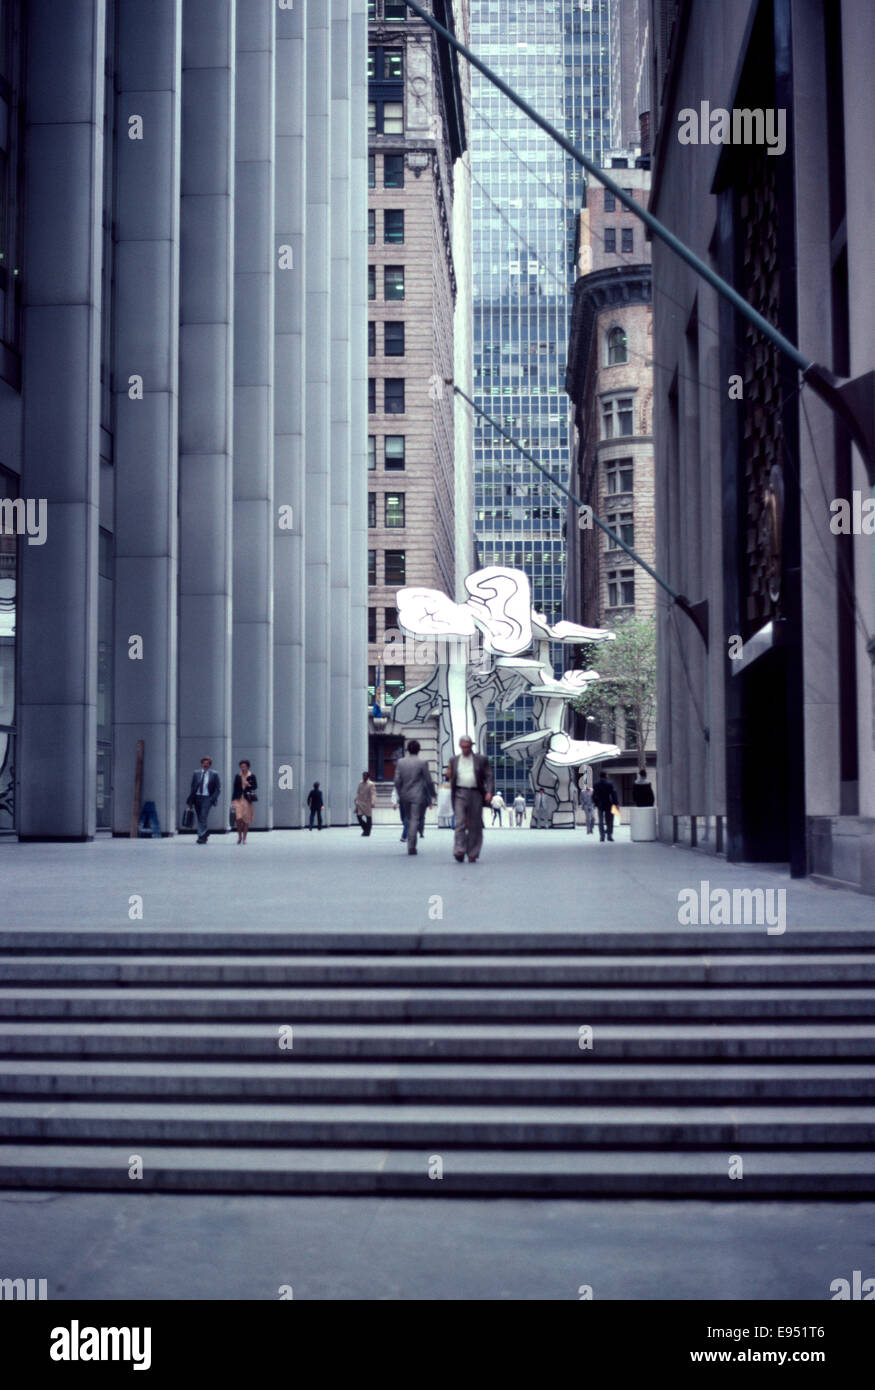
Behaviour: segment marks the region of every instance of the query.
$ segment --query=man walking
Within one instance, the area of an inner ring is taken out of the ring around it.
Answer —
[[[357,789],[355,797],[355,812],[362,831],[362,835],[366,837],[371,834],[373,813],[376,802],[376,787],[370,779],[369,773],[366,769],[362,774],[362,780]]]
[[[516,826],[520,827],[524,825],[526,809],[526,803],[525,798],[521,792],[518,792],[513,803],[513,808]]]
[[[600,840],[613,842],[613,834],[614,820],[612,808],[617,802],[617,794],[613,784],[603,769],[594,787],[592,795],[594,804],[597,810]]]
[[[415,855],[417,836],[421,833],[426,808],[437,800],[437,794],[429,770],[427,762],[419,757],[420,743],[413,738],[407,746],[407,751],[397,762],[394,782],[402,815],[406,822],[407,848],[408,855]]]
[[[490,804],[492,812],[492,824],[494,825],[497,819],[500,828],[502,824],[502,812],[506,808],[506,804],[500,791],[494,794],[491,800]]]
[[[221,789],[220,777],[212,769],[212,759],[204,756],[201,760],[201,770],[193,773],[190,794],[186,804],[195,809],[198,828],[197,844],[206,844],[208,839],[208,818],[210,809],[217,804]]]
[[[483,833],[483,806],[491,803],[494,785],[491,764],[486,756],[473,753],[472,739],[466,735],[459,740],[460,754],[451,759],[449,768],[455,818],[454,857],[457,862],[463,862],[467,853],[469,863],[476,862],[481,850]]]
[[[308,829],[312,832],[314,820],[318,821],[318,828],[319,832],[323,828],[322,811],[324,804],[324,799],[321,791],[319,782],[315,781],[306,802],[310,812]]]

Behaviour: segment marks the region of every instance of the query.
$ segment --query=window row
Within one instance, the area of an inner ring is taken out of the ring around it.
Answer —
[[[403,321],[386,321],[384,325],[384,356],[405,356],[405,325]],[[373,358],[376,354],[376,324],[373,320],[368,322],[368,356]]]
[[[387,471],[400,471],[405,469],[405,455],[406,437],[397,435],[387,435],[383,437],[384,453],[384,466]],[[377,437],[372,435],[368,437],[368,471],[376,471],[377,465]]]
[[[402,550],[387,550],[383,553],[383,583],[388,586],[403,586],[406,582],[406,552]],[[369,586],[374,586],[378,583],[377,574],[377,551],[373,549],[368,549],[368,577],[367,582]]]
[[[383,155],[383,188],[404,188],[404,154],[387,154]],[[368,157],[368,187],[372,189],[376,187],[376,155],[372,153]]]
[[[402,135],[404,131],[403,110],[403,102],[398,100],[391,100],[381,99],[368,101],[368,130],[370,134]]]
[[[384,493],[383,519],[382,525],[387,528],[405,528],[405,493]],[[368,492],[368,528],[374,528],[378,526],[377,513],[377,492]]]
[[[621,228],[621,252],[626,254],[634,252],[634,228]],[[604,250],[608,253],[615,253],[617,249],[616,228],[604,228]]]
[[[401,666],[387,666],[381,672],[381,687],[379,697],[380,706],[390,707],[405,691],[405,668]],[[368,701],[371,705],[375,700],[377,668],[374,666],[368,666]]]
[[[384,608],[384,633],[398,631],[397,614],[397,609],[393,606]],[[373,607],[368,607],[368,643],[377,643],[377,609]]]
[[[368,20],[383,19],[387,22],[398,22],[405,21],[407,17],[407,7],[405,3],[398,3],[398,0],[368,0]]]
[[[404,209],[383,209],[383,241],[387,244],[404,244]],[[376,209],[368,209],[368,244],[373,245],[376,240]]]
[[[386,81],[395,81],[403,79],[403,49],[399,47],[391,47],[376,46],[368,48],[367,73],[369,80]]]
[[[405,297],[405,267],[397,265],[388,265],[384,267],[383,282],[383,298],[387,301],[403,301]],[[376,266],[368,265],[368,299],[372,301],[376,299]]]
[[[405,378],[396,379],[386,378],[383,382],[384,393],[383,398],[383,408],[385,414],[400,414],[405,413]],[[368,414],[374,414],[377,410],[377,380],[369,377],[368,384]]]

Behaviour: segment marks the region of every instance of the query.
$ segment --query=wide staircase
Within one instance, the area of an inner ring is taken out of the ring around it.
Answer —
[[[875,941],[868,930],[799,931],[769,938],[763,929],[569,934],[531,928],[460,935],[437,925],[421,932],[120,930],[2,932],[0,940],[0,1186],[5,1188],[326,1193],[610,1194],[733,1197],[748,1195],[871,1195],[875,1186]]]

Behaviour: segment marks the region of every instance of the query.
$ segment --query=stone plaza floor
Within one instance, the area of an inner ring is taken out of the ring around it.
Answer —
[[[591,1286],[594,1298],[614,1300],[827,1300],[833,1278],[875,1275],[874,1201],[648,1199],[292,1196],[0,1191],[0,1277],[46,1277],[51,1299],[273,1299],[289,1284],[296,1298],[334,1300],[526,1300],[578,1298],[581,1285]],[[494,930],[624,932],[678,931],[678,893],[699,886],[786,890],[786,933],[762,943],[783,946],[794,933],[875,927],[875,906],[870,898],[790,878],[775,867],[737,865],[679,848],[629,842],[627,830],[610,846],[583,831],[486,830],[483,857],[475,867],[452,861],[450,832],[430,829],[416,859],[407,856],[396,826],[383,826],[365,840],[356,828],[252,834],[245,850],[218,833],[203,848],[187,837],[157,841],[98,840],[86,845],[0,843],[0,930],[11,931],[81,929],[295,929],[416,934]],[[142,918],[129,916],[132,900],[141,900]],[[713,926],[722,938],[735,928]]]

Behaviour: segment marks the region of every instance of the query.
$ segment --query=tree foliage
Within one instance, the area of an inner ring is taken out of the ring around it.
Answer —
[[[617,623],[615,641],[587,645],[583,650],[581,665],[586,669],[598,670],[600,680],[589,685],[574,703],[574,709],[583,715],[593,715],[604,727],[615,725],[617,709],[627,710],[634,721],[638,762],[639,766],[644,766],[646,750],[651,741],[655,720],[657,679],[655,618],[634,616]]]

